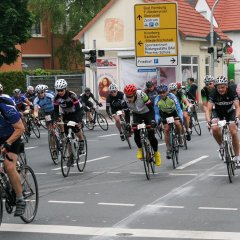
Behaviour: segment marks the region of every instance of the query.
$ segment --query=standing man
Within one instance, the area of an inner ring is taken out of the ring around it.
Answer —
[[[186,95],[190,101],[190,103],[195,103],[193,102],[198,101],[198,98],[197,93],[198,87],[194,81],[194,78],[190,77],[189,79],[188,77],[188,86]]]

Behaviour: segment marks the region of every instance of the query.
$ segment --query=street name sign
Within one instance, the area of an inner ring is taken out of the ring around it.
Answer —
[[[135,22],[135,42],[136,64],[138,67],[161,66],[178,66],[178,34],[177,11],[177,3],[157,3],[155,4],[137,4],[134,6]]]

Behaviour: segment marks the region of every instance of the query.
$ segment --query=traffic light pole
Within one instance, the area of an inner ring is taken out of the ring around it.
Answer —
[[[94,94],[97,101],[99,101],[98,90],[98,85],[97,72],[97,60],[96,63],[93,64],[96,64],[96,67],[94,69],[94,88],[95,88],[94,90],[95,94]],[[93,47],[96,51],[96,40],[93,40]],[[96,56],[96,61],[97,59],[97,54]],[[98,109],[98,104],[97,107]]]
[[[210,30],[210,43],[211,47],[214,47],[215,43],[214,45],[214,35],[213,20],[213,14],[216,6],[219,1],[220,0],[216,0],[211,10],[211,14],[210,21],[211,25]],[[211,64],[210,73],[213,77],[214,75],[214,52],[212,52],[211,55]]]

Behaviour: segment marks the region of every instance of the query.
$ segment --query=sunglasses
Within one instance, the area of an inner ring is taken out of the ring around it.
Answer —
[[[58,90],[56,91],[58,92],[62,92],[66,89],[60,89]]]
[[[134,97],[134,95],[130,96],[127,96],[126,94],[126,98],[130,99]]]
[[[160,91],[159,94],[165,94],[167,92]]]
[[[110,93],[116,93],[118,91],[110,91]]]
[[[44,93],[44,91],[40,91],[42,92],[38,92],[39,95]]]
[[[213,84],[214,83],[206,83],[206,86],[209,86]]]

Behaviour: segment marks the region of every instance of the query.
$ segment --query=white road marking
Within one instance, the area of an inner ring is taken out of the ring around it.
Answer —
[[[166,143],[162,143],[158,144],[158,146],[166,145],[164,144]]]
[[[120,174],[122,172],[106,172],[109,174]]]
[[[87,236],[104,236],[113,237],[117,237],[123,235],[128,235],[132,237],[138,238],[142,237],[149,238],[161,238],[165,239],[169,238],[176,239],[196,239],[207,240],[211,239],[226,240],[240,240],[240,232],[231,232],[209,231],[204,231],[182,230],[176,230],[168,229],[170,230],[152,229],[139,229],[121,228],[113,227],[115,228],[87,227],[75,226],[53,225],[47,225],[25,224],[1,224],[1,232],[13,232],[34,233],[57,234]]]
[[[195,173],[190,174],[192,173],[187,174],[189,173],[169,173],[169,175],[176,176],[195,176],[199,175]]]
[[[232,211],[236,211],[239,209],[237,208],[223,208],[209,207],[198,207],[198,209],[207,210],[217,210]]]
[[[96,158],[91,160],[87,160],[87,163],[96,161],[100,160],[111,157],[109,156],[102,156],[104,157]],[[50,170],[56,171],[61,169],[61,167],[53,169]],[[75,163],[74,165],[76,165]]]
[[[227,177],[229,175],[225,175],[221,174],[223,175],[218,174],[220,175],[215,174],[211,174],[207,176],[214,177]]]
[[[106,172],[104,171],[96,171],[92,173],[96,174],[102,174]]]
[[[162,205],[147,205],[147,207],[162,208],[169,208],[178,209],[182,209],[185,207],[183,206],[176,206]]]
[[[200,161],[204,159],[210,157],[207,155],[203,155],[205,156],[202,156],[187,163],[180,166],[175,169],[177,169],[181,170],[186,168],[187,167]]]
[[[27,150],[37,148],[37,146],[33,146],[35,147],[27,147],[23,149]]]
[[[36,173],[35,171],[35,175],[46,175],[48,173]]]
[[[98,203],[98,205],[102,205],[113,206],[128,206],[126,207],[130,206],[128,207],[135,206],[135,204],[131,204],[117,203],[105,203],[103,202],[101,203],[102,202]]]
[[[51,200],[47,202],[51,203],[55,203],[68,204],[83,204],[86,202],[82,202],[68,201],[57,201]]]
[[[120,135],[118,134],[110,134],[106,135],[99,136],[97,137],[102,138],[106,137]]]

